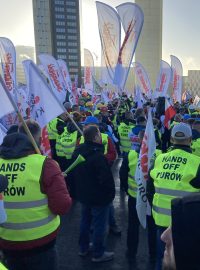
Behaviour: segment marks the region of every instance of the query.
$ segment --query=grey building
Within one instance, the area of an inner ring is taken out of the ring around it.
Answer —
[[[68,66],[72,79],[78,74],[79,80],[80,83],[81,79],[81,60],[80,37],[80,19],[79,0],[33,0],[33,8],[34,26],[35,38],[36,56],[41,53],[48,53],[53,55],[57,59],[61,59],[65,60]]]
[[[146,69],[150,79],[153,90],[155,88],[156,80],[160,67],[160,61],[162,58],[162,29],[163,7],[163,0],[135,0],[135,3],[140,6],[144,13],[144,23],[140,38],[137,46],[135,55],[136,61],[140,62]]]

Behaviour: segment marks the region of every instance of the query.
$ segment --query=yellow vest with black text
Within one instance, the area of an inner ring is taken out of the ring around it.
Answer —
[[[12,241],[27,241],[42,238],[54,232],[59,226],[60,222],[60,218],[51,212],[48,206],[48,199],[46,194],[41,193],[40,181],[43,167],[46,157],[38,154],[33,154],[26,157],[17,159],[8,160],[0,159],[0,174],[7,176],[9,184],[7,189],[4,192],[4,205],[7,215],[7,221],[0,225],[0,237],[5,240]]]
[[[57,130],[56,125],[57,127],[58,118],[56,118],[54,119],[48,123],[47,128],[49,140],[56,140],[57,134]]]
[[[74,133],[69,133],[67,129],[68,128],[65,128],[60,140],[61,146],[63,150],[64,155],[66,158],[67,159],[71,159],[71,158],[76,146],[78,132],[76,131],[72,132]]]
[[[122,122],[122,124],[121,122],[118,128],[118,131],[120,139],[120,145],[123,152],[129,152],[131,148],[131,142],[128,136],[130,131],[131,131],[134,126],[132,125],[126,125],[126,124]]]
[[[192,152],[193,154],[200,157],[200,138],[197,139],[192,141],[192,146],[191,144]]]
[[[178,197],[182,197],[196,193],[200,194],[200,189],[195,188],[190,185],[190,181],[195,178],[200,164],[200,158],[183,150],[179,149],[176,149],[164,154],[160,154],[155,161],[154,168],[149,172],[154,181],[155,192],[153,200],[153,205],[152,210],[156,225],[160,226],[167,227],[171,225],[171,200]]]
[[[103,146],[104,144],[104,155],[106,155],[108,151],[108,135],[103,133],[101,133],[102,141]],[[84,143],[84,138],[85,137],[81,136],[79,144],[80,142],[80,144]]]
[[[128,176],[128,194],[132,197],[136,198],[137,196],[137,184],[135,180],[135,175],[138,159],[138,153],[134,150],[130,150],[129,154],[128,155],[128,165],[129,169]]]

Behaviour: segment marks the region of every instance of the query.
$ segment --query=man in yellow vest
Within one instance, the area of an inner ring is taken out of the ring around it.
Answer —
[[[7,215],[7,221],[0,225],[0,248],[3,252],[9,269],[13,270],[29,269],[38,270],[49,269],[54,270],[58,269],[57,262],[57,255],[55,244],[60,224],[60,220],[59,215],[65,214],[71,208],[71,199],[68,192],[63,175],[57,162],[40,154],[36,154],[34,149],[22,126],[19,126],[19,132],[10,134],[5,137],[0,148],[0,173],[8,178],[8,187],[4,192],[4,203]],[[38,124],[34,121],[28,120],[27,124],[38,146],[40,145],[41,139],[41,130]]]
[[[171,140],[173,144],[173,149],[166,153],[158,156],[155,161],[154,168],[150,172],[151,180],[148,181],[148,187],[149,199],[151,202],[153,197],[152,208],[153,215],[157,228],[157,270],[162,270],[162,260],[164,252],[164,244],[161,240],[160,237],[162,233],[167,227],[171,225],[171,199],[179,197],[183,197],[190,194],[195,194],[200,192],[200,157],[193,155],[191,148],[192,132],[190,126],[184,123],[179,123],[174,126],[171,133]]]
[[[127,252],[126,254],[129,262],[135,262],[139,243],[139,228],[140,224],[137,213],[136,208],[136,202],[138,189],[137,184],[135,178],[135,174],[141,145],[144,135],[145,130],[141,130],[138,135],[138,143],[140,143],[140,147],[136,150],[130,150],[128,154],[124,156],[121,168],[120,169],[120,180],[123,184],[124,188],[128,195],[128,219],[127,242]],[[156,239],[156,231],[155,224],[151,216],[147,216],[148,232],[149,259],[151,263],[155,261],[156,247],[155,249]]]

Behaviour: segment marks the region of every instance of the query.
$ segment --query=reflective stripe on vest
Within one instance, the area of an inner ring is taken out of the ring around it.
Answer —
[[[128,194],[132,197],[136,198],[137,196],[137,184],[135,180],[135,173],[137,165],[138,157],[138,153],[134,150],[130,150],[129,154],[128,155],[128,165],[129,169],[128,178]]]
[[[21,209],[30,208],[46,205],[48,204],[48,202],[47,198],[46,198],[39,200],[35,201],[21,202],[4,202],[4,207],[7,209]]]
[[[36,228],[41,226],[46,225],[51,221],[55,219],[55,215],[51,214],[53,215],[48,216],[48,217],[37,221],[22,223],[10,223],[6,222],[1,225],[2,228],[16,230],[20,230],[31,229]]]
[[[46,194],[41,193],[40,179],[46,157],[38,154],[33,154],[23,158],[8,160],[0,159],[0,174],[7,175],[9,184],[7,189],[4,192],[4,205],[7,215],[7,221],[0,225],[0,232],[1,238],[10,241],[27,241],[41,238],[46,236],[57,230],[60,223],[60,217],[52,214],[48,206],[48,200]]]
[[[171,225],[171,214],[170,216],[171,208],[171,200],[177,197],[182,197],[186,196],[190,194],[200,194],[200,189],[197,189],[190,185],[190,181],[195,178],[200,164],[200,158],[192,154],[180,149],[174,149],[167,153],[158,155],[155,161],[154,168],[150,172],[151,177],[154,181],[155,193],[153,199],[153,206],[152,211],[156,225],[160,226],[167,227]]]
[[[187,191],[173,190],[162,188],[155,188],[155,192],[159,194],[168,195],[178,197],[183,197],[189,195],[193,195],[198,194],[196,195],[200,194],[200,192],[191,192]]]
[[[171,209],[161,208],[163,207],[158,207],[154,205],[153,205],[152,209],[156,212],[160,214],[167,215],[167,216],[171,216]]]

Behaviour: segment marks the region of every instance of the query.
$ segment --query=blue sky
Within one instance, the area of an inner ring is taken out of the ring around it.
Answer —
[[[188,69],[200,69],[200,36],[199,32],[200,26],[200,18],[199,14],[200,10],[200,0],[163,0],[163,60],[170,61],[169,54],[174,54],[182,61],[185,75]],[[0,0],[1,13],[0,20],[0,36],[5,36],[11,39],[15,45],[34,45],[33,19],[32,16],[32,0],[8,0],[10,1]],[[95,7],[95,0],[82,0],[83,13],[82,14],[83,34],[82,36],[83,46],[89,49],[93,52],[98,55],[100,50],[100,45],[98,33],[96,12]],[[101,0],[104,2],[114,7],[126,1],[120,0]],[[91,36],[87,36],[89,32]]]

